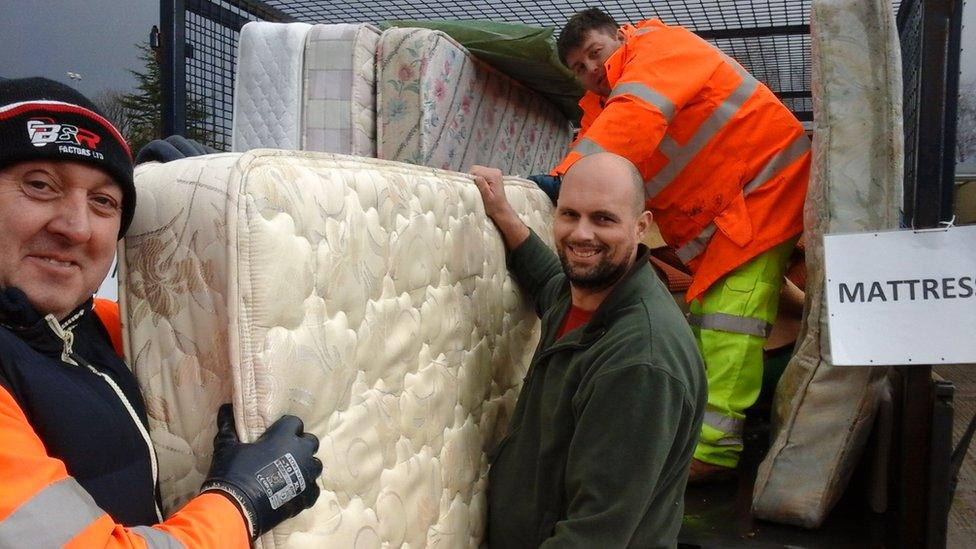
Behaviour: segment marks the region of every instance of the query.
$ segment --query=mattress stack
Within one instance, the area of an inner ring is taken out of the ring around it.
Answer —
[[[241,152],[256,148],[321,151],[375,157],[375,53],[380,31],[368,24],[309,25],[301,23],[283,24],[251,21],[242,28],[239,44],[232,133],[232,149]]]
[[[506,173],[524,175],[547,173],[565,154],[572,136],[568,121],[551,103],[477,59],[444,33],[430,29],[392,28],[381,33],[367,24],[312,25],[253,22],[244,26],[241,33],[234,101],[233,150],[241,152],[260,147],[333,152],[386,159],[463,172],[475,163],[496,167]]]
[[[464,172],[473,164],[493,166],[509,174],[528,175],[549,172],[564,156],[572,137],[568,121],[555,107],[536,94],[472,56],[459,44],[442,32],[428,29],[392,28],[384,31],[380,39],[377,64],[378,156],[382,158]]]
[[[139,166],[136,178],[140,201],[119,259],[125,346],[147,400],[151,432],[160,459],[160,486],[165,509],[170,512],[196,493],[210,464],[217,407],[232,401],[240,437],[252,441],[283,413],[297,414],[321,441],[322,495],[315,506],[261,538],[265,547],[479,546],[485,528],[487,455],[502,434],[538,336],[537,319],[506,270],[503,243],[484,211],[479,194],[469,176],[405,164],[327,154],[259,150],[244,154],[230,153]],[[528,181],[509,179],[507,195],[528,225],[549,239],[552,208],[547,197]]]

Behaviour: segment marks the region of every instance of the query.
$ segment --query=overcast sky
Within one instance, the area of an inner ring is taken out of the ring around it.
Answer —
[[[87,95],[110,89],[129,91],[136,83],[126,69],[141,69],[135,44],[147,41],[152,25],[158,22],[158,0],[0,0],[0,77],[8,78],[40,75],[71,84]],[[976,0],[969,0],[964,17],[962,64],[963,81],[976,82]],[[69,80],[67,72],[81,74],[81,80]]]

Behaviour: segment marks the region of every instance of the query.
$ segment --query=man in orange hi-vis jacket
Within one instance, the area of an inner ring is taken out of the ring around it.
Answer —
[[[690,303],[690,319],[706,364],[709,392],[701,439],[691,468],[692,482],[725,476],[737,465],[742,446],[744,411],[758,398],[762,376],[762,348],[776,314],[781,283],[790,253],[802,229],[802,210],[809,176],[810,144],[800,123],[766,86],[755,79],[733,59],[688,30],[655,19],[621,27],[605,13],[590,8],[574,15],[563,29],[558,42],[560,59],[571,69],[587,91],[580,104],[584,111],[579,134],[566,157],[551,173],[558,177],[583,156],[606,151],[626,157],[637,166],[645,181],[646,207],[652,212],[664,239],[693,272],[693,281],[685,297]]]
[[[84,97],[66,85],[40,78],[0,81],[0,399],[0,547],[248,547],[251,540],[313,504],[319,493],[316,481],[323,466],[314,456],[319,440],[304,432],[300,419],[284,415],[253,443],[239,442],[230,405],[220,408],[211,469],[198,495],[164,521],[159,509],[157,461],[147,427],[146,409],[135,378],[113,348],[106,327],[92,310],[92,296],[111,266],[117,242],[132,220],[136,199],[130,150],[116,128]]]

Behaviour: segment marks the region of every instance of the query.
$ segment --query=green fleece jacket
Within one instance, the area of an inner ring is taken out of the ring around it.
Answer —
[[[523,290],[533,297],[542,322],[542,335],[520,393],[506,437],[496,450],[489,474],[488,545],[495,548],[556,547],[598,548],[675,546],[682,519],[684,491],[706,401],[704,367],[691,330],[662,282],[648,263],[649,251],[641,245],[635,266],[605,299],[588,323],[553,341],[571,303],[569,286],[557,258],[534,233],[508,256],[508,266]]]

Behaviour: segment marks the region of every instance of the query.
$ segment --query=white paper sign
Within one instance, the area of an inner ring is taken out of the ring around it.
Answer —
[[[879,365],[976,363],[976,225],[943,230],[916,232],[912,230],[825,236],[826,285],[831,353],[835,365]]]

